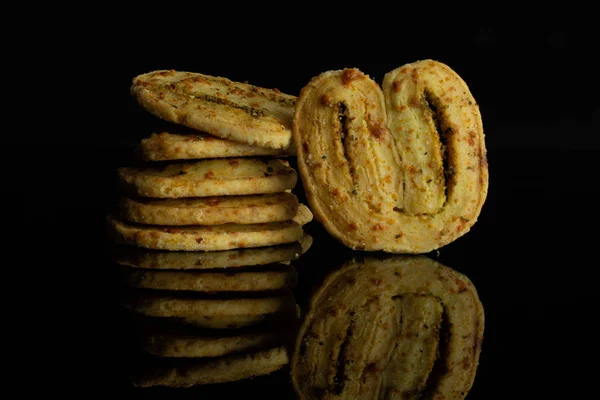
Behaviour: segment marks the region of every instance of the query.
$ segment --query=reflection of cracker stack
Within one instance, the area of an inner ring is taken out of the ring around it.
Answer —
[[[140,355],[143,360],[138,368],[133,371],[132,382],[137,387],[189,387],[208,384],[230,382],[263,375],[267,375],[283,368],[289,361],[289,347],[295,338],[296,330],[280,325],[223,330],[214,330],[198,328],[193,326],[166,322],[146,317],[141,322],[143,327],[139,343],[144,352]]]
[[[297,282],[297,273],[291,262],[308,250],[313,240],[302,228],[314,218],[309,208],[299,202],[293,191],[299,177],[285,157],[296,155],[291,132],[295,97],[277,91],[195,73],[168,71],[157,71],[135,77],[130,91],[141,107],[158,118],[159,128],[137,145],[134,161],[138,164],[118,169],[121,197],[118,212],[107,217],[108,230],[115,243],[114,261],[120,265],[123,288],[121,303],[135,315],[156,325],[158,329],[145,331],[142,347],[157,361],[158,368],[134,379],[136,386],[193,386],[201,384],[233,381],[274,372],[288,363],[288,346],[291,342],[290,332],[297,328],[299,311],[293,292]]]
[[[299,310],[293,291],[298,280],[295,266],[284,263],[296,259],[311,240],[306,237],[302,243],[249,249],[208,252],[184,252],[148,250],[132,247],[114,253],[114,261],[120,264],[123,284],[121,304],[131,311],[142,324],[141,347],[152,362],[144,362],[141,371],[134,371],[133,385],[143,387],[165,386],[170,387],[188,387],[212,383],[229,382],[272,373],[286,366],[289,360],[289,352],[299,324]],[[238,264],[244,260],[256,265],[244,267]]]
[[[239,249],[225,251],[203,252],[182,252],[151,250],[125,246],[114,246],[112,253],[114,261],[121,265],[138,268],[161,270],[202,270],[211,269],[215,270],[227,268],[241,268],[253,266],[259,266],[277,263],[288,264],[292,261],[297,259],[311,247],[313,239],[306,232],[299,242],[274,246],[269,246],[257,248]]]
[[[289,361],[288,352],[284,346],[267,349],[236,354],[209,359],[196,358],[178,359],[162,359],[161,362],[148,368],[134,376],[133,380],[134,386],[145,387],[163,386],[168,387],[191,387],[197,385],[231,382],[272,373],[284,367]]]

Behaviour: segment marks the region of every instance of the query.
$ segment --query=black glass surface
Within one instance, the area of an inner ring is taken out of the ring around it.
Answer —
[[[385,73],[405,63],[429,57],[447,63],[466,81],[479,104],[483,119],[490,175],[488,195],[476,225],[462,237],[427,256],[463,274],[474,283],[485,311],[485,329],[477,375],[467,399],[589,398],[597,372],[598,347],[595,320],[598,313],[598,215],[600,147],[598,143],[599,109],[594,61],[590,57],[591,32],[517,30],[505,29],[477,29],[443,41],[415,41],[390,53],[383,42],[375,50],[341,43],[337,51],[295,40],[293,50],[242,46],[224,49],[225,39],[204,40],[191,52],[188,44],[168,49],[166,40],[160,44],[121,42],[121,47],[135,49],[112,65],[110,84],[101,88],[104,104],[87,107],[88,124],[61,134],[44,134],[13,139],[12,148],[28,145],[29,157],[43,162],[43,168],[25,174],[33,180],[18,180],[19,222],[34,236],[36,245],[24,246],[19,253],[27,257],[40,256],[35,268],[63,267],[65,289],[52,289],[57,321],[43,307],[27,312],[38,317],[36,332],[53,331],[62,341],[52,347],[52,360],[62,360],[66,353],[76,355],[56,381],[87,396],[100,391],[122,398],[230,398],[244,396],[279,399],[294,398],[287,366],[270,375],[226,384],[198,386],[189,389],[137,388],[131,384],[131,373],[146,359],[135,343],[140,324],[119,303],[120,283],[118,266],[112,261],[104,218],[118,202],[116,168],[132,164],[136,144],[151,133],[155,118],[139,108],[128,89],[135,75],[164,67],[216,75],[297,94],[312,77],[327,70],[356,66],[379,82]],[[332,238],[316,220],[304,227],[314,240],[310,250],[294,262],[299,278],[293,292],[301,309],[305,310],[311,295],[327,275],[352,257],[365,257],[365,252],[351,251]],[[306,204],[301,180],[293,192]],[[16,151],[9,155],[16,165],[23,165]],[[14,190],[2,189],[8,197],[15,196]]]

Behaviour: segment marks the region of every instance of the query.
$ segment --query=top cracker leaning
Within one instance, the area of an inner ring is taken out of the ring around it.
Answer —
[[[292,122],[296,97],[282,93],[276,89],[269,89],[198,73],[169,70],[159,70],[137,76],[133,80],[131,92],[141,106],[154,115],[168,121],[211,134],[215,136],[255,146],[276,149],[285,149],[292,145]]]

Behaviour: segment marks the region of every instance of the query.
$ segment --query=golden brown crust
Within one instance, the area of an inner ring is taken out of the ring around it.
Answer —
[[[363,261],[351,260],[329,275],[313,295],[297,338],[290,367],[293,386],[300,399],[324,398],[352,398],[377,399],[395,395],[401,398],[416,398],[463,399],[472,387],[478,364],[484,330],[484,312],[475,287],[467,277],[425,256],[390,256],[384,259],[368,258]]]
[[[124,191],[143,197],[163,198],[200,197],[234,195],[269,194],[281,192],[294,188],[297,182],[297,173],[286,160],[276,159],[240,158],[205,160],[181,164],[170,164],[164,167],[123,167],[118,169],[118,177]]]
[[[292,138],[291,127],[296,97],[282,93],[278,90],[263,88],[222,78],[191,72],[169,70],[159,70],[136,76],[132,81],[131,92],[141,106],[152,114],[165,120],[220,137],[255,146],[277,149],[285,149],[290,147]]]
[[[432,60],[425,60],[403,66],[385,75],[382,89],[369,77],[356,69],[325,72],[314,78],[303,89],[297,101],[293,131],[297,149],[298,166],[311,211],[329,233],[351,249],[380,250],[393,253],[424,253],[442,247],[468,232],[477,219],[487,195],[488,175],[483,129],[479,109],[465,82],[446,65]]]
[[[223,196],[194,198],[160,199],[123,197],[120,204],[122,217],[132,222],[153,225],[217,225],[229,223],[245,224],[275,222],[290,220],[295,217],[298,212],[298,199],[294,194],[286,192],[272,194],[240,196]]]

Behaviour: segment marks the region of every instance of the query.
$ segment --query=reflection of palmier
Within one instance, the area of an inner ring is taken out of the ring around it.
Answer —
[[[488,171],[482,122],[479,109],[465,82],[447,66],[432,59],[405,65],[386,74],[381,89],[377,83],[357,69],[349,69],[325,72],[314,78],[302,91],[297,102],[293,131],[298,153],[298,166],[311,210],[329,232],[348,247],[366,250],[381,250],[394,253],[424,253],[446,245],[466,233],[476,221],[487,195]]]
[[[293,385],[300,398],[376,399],[381,398],[443,398],[447,400],[464,398],[473,384],[480,354],[484,328],[484,312],[475,288],[467,277],[424,256],[394,256],[383,260],[372,258],[362,262],[352,261],[327,277],[318,291],[314,293],[298,336],[291,364],[291,370]]]

